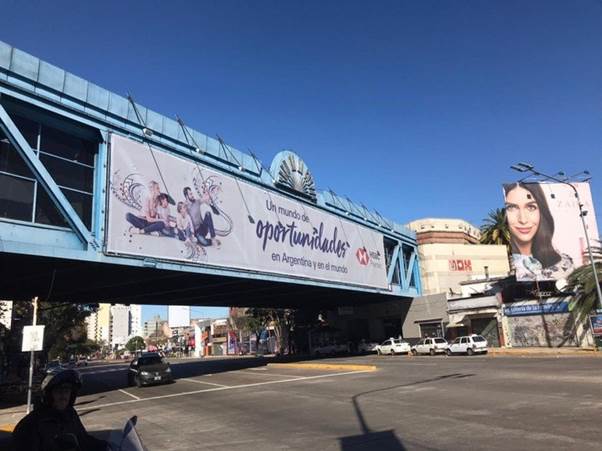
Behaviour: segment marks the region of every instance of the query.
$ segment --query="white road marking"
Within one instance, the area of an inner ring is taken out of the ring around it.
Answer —
[[[135,399],[136,400],[140,400],[141,398],[130,393],[122,389],[118,389],[118,391],[127,395]]]
[[[214,386],[223,387],[230,387],[226,385],[209,382],[202,381],[193,379],[185,378],[184,378],[183,378],[177,380],[180,380],[197,383],[201,384],[205,384]]]
[[[252,373],[246,370],[241,370],[236,372],[240,372],[251,375],[264,377],[267,376],[290,377],[296,377],[295,375],[291,374],[284,374],[268,372],[262,373]],[[299,377],[304,377],[302,376],[296,376]]]
[[[101,408],[147,401],[185,396],[208,392],[222,391],[243,388],[255,387],[259,386],[283,383],[290,382],[294,382],[347,375],[367,373],[371,373],[374,371],[368,370],[361,371],[353,371],[301,377],[272,381],[267,381],[255,383],[245,384],[223,387],[218,387],[172,394],[155,396],[146,398],[142,398],[103,404],[78,409],[78,411],[83,411]]]

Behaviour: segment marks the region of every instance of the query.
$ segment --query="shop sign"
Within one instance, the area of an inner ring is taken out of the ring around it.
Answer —
[[[569,306],[568,302],[559,302],[555,303],[510,305],[504,306],[504,316],[522,316],[544,314],[548,314],[565,313],[569,311]]]
[[[472,263],[470,259],[449,259],[448,262],[450,271],[471,272],[472,270]]]
[[[602,314],[594,314],[590,316],[590,321],[592,329],[592,332],[594,336],[602,336]]]

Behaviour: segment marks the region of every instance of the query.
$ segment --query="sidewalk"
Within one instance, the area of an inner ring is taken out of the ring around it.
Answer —
[[[489,348],[488,355],[492,357],[502,356],[521,357],[602,357],[602,352],[598,351],[594,348],[568,348],[545,348],[534,347],[530,348]]]

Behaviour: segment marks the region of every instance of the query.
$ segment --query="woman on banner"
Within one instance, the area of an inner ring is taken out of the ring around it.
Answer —
[[[511,184],[504,185],[506,215],[511,237],[512,258],[517,280],[524,281],[556,280],[566,277],[573,269],[573,262],[570,256],[559,252],[553,247],[552,240],[554,233],[554,219],[549,208],[540,184],[519,182]]]
[[[164,228],[164,224],[158,216],[159,197],[161,194],[160,185],[155,181],[150,181],[148,185],[148,191],[142,201],[142,209],[139,215],[128,212],[126,215],[126,219],[131,225],[129,231],[132,233],[149,234],[147,233],[159,232]]]

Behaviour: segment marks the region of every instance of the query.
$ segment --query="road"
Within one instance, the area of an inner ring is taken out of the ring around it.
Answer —
[[[120,428],[130,415],[139,415],[138,429],[149,450],[196,450],[200,449],[241,450],[311,449],[322,450],[539,450],[560,449],[577,450],[600,449],[599,424],[602,412],[602,359],[582,357],[540,358],[490,357],[485,356],[365,357],[324,359],[319,362],[377,365],[377,371],[316,370],[267,366],[264,359],[185,361],[171,363],[176,380],[174,384],[140,388],[126,386],[126,365],[90,367],[81,370],[86,387],[77,404],[85,426],[99,436]]]

